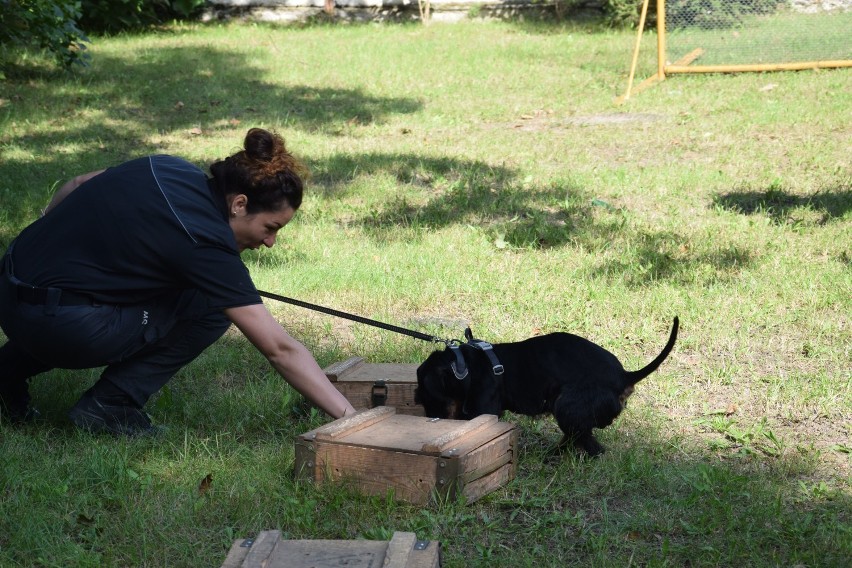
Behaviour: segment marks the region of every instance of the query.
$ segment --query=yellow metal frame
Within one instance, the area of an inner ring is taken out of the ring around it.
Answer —
[[[671,64],[666,65],[666,13],[664,0],[657,1],[657,73],[646,79],[634,88],[633,83],[649,4],[649,0],[643,0],[636,40],[625,94],[615,99],[615,104],[622,104],[632,96],[665,79],[667,74],[705,73],[759,72],[790,71],[816,69],[852,67],[852,60],[833,60],[769,64],[713,65],[692,65],[690,64],[703,54],[703,49],[697,48],[679,60]]]

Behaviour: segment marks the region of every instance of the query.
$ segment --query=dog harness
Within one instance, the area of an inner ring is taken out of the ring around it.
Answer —
[[[473,337],[471,329],[468,327],[465,331],[465,335],[468,345],[485,353],[489,360],[492,366],[492,373],[496,378],[504,373],[504,368],[494,353],[492,344],[482,340],[476,339]],[[451,367],[455,376],[458,380],[462,380],[467,377],[469,371],[459,343],[447,344],[455,357],[455,362],[451,363]]]

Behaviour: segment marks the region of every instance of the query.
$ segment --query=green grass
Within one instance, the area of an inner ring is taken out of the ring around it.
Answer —
[[[554,459],[547,453],[560,437],[553,420],[508,416],[521,430],[517,479],[476,503],[449,502],[417,507],[334,487],[315,487],[293,480],[294,437],[328,420],[308,409],[239,335],[228,335],[178,375],[148,409],[169,431],[158,440],[118,440],[75,432],[64,417],[69,407],[98,376],[98,371],[53,371],[33,379],[31,389],[45,420],[20,429],[0,424],[0,566],[219,566],[233,540],[277,528],[288,538],[387,539],[395,530],[442,542],[445,566],[844,566],[852,553],[852,351],[852,169],[849,154],[852,75],[848,69],[795,73],[674,77],[615,107],[612,101],[626,86],[634,35],[590,26],[466,23],[426,26],[366,25],[290,28],[250,25],[180,26],[149,35],[94,38],[92,67],[73,76],[55,71],[35,53],[7,69],[0,85],[0,243],[3,247],[39,213],[55,187],[68,177],[144,154],[166,151],[204,165],[235,150],[249,126],[274,127],[310,166],[314,176],[302,210],[273,249],[243,255],[260,288],[443,336],[460,337],[467,322],[478,336],[497,343],[561,329],[586,336],[615,352],[629,369],[641,367],[661,349],[674,314],[683,324],[672,358],[638,387],[626,412],[599,436],[609,451],[601,460]],[[268,304],[285,327],[310,347],[322,366],[357,354],[374,362],[417,363],[433,348],[423,342],[290,306]]]

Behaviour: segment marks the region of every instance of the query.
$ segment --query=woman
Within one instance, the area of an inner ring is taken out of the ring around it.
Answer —
[[[7,249],[0,278],[0,324],[9,341],[0,348],[0,400],[5,416],[14,422],[28,421],[39,415],[30,405],[27,379],[52,368],[88,368],[106,366],[99,381],[85,393],[68,414],[73,423],[84,429],[130,435],[154,431],[143,406],[174,374],[225,333],[232,322],[293,387],[335,419],[355,411],[351,404],[333,387],[307,349],[288,334],[267,311],[239,255],[243,250],[273,246],[278,232],[292,219],[303,198],[302,166],[287,150],[282,137],[257,127],[246,134],[243,150],[210,166],[211,178],[183,159],[160,155],[133,160],[112,168],[79,176],[65,184],[54,196],[41,219],[27,227]]]

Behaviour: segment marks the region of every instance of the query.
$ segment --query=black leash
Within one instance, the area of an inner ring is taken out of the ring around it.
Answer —
[[[337,310],[268,292],[260,290],[257,290],[260,296],[320,312],[330,315],[354,321],[412,337],[418,339],[435,343],[443,343],[446,345],[457,344],[458,340],[448,340],[416,331],[351,314]]]
[[[272,293],[261,290],[257,290],[260,296],[331,315],[376,327],[433,343],[443,343],[454,354],[455,360],[451,365],[454,374],[458,380],[463,380],[468,374],[467,364],[460,349],[461,341],[454,339],[444,339],[416,331],[366,318],[356,315]],[[471,330],[467,327],[465,334],[468,345],[485,353],[492,365],[493,376],[498,377],[504,373],[504,368],[495,355],[491,344],[473,337]]]

